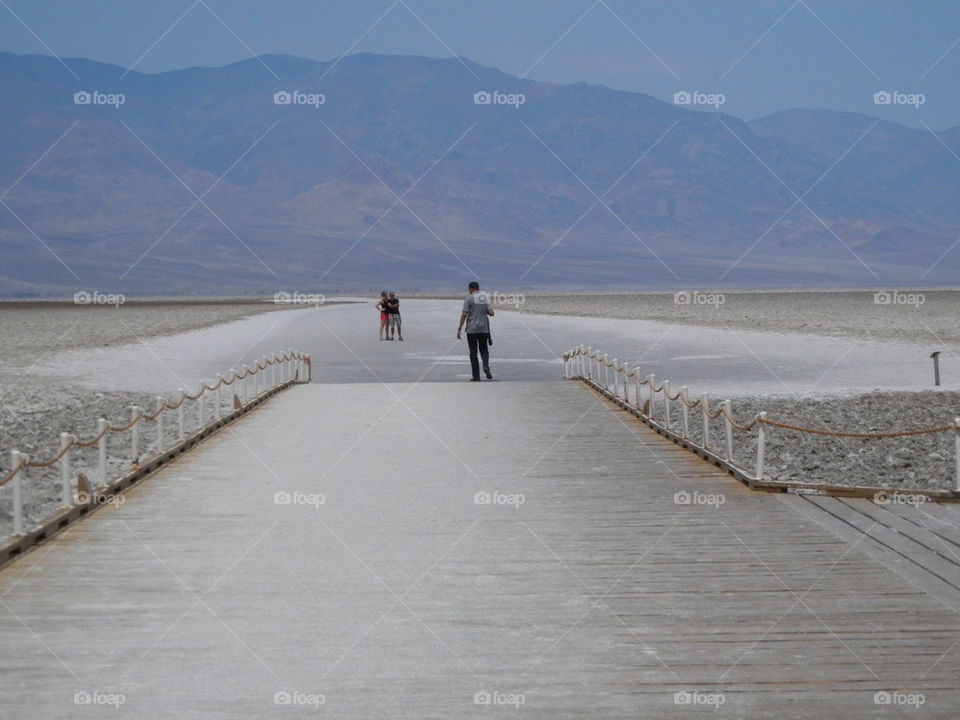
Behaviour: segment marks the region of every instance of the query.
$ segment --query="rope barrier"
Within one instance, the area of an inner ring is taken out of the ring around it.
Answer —
[[[76,443],[76,439],[72,438],[69,443],[63,446],[56,455],[43,461],[29,461],[21,464],[25,467],[38,468],[49,467],[60,460]],[[3,479],[0,483],[1,486],[7,480]]]
[[[130,429],[140,421],[143,417],[143,412],[141,411],[138,415],[131,420],[127,425],[123,426],[110,426],[106,429],[111,432],[118,433],[125,432]]]
[[[811,434],[827,436],[859,438],[882,438],[903,437],[937,433],[953,430],[960,431],[960,426],[952,424],[934,427],[893,431],[860,432],[835,430],[803,426],[769,418],[756,416],[749,423],[741,424],[721,405],[714,411],[704,408],[709,419],[715,420],[723,416],[738,430],[749,431],[759,423]],[[577,356],[584,356],[588,358],[598,360],[608,367],[613,367],[613,363],[604,359],[605,355],[597,351],[588,351],[580,348],[576,348],[563,354],[562,359],[566,362]],[[664,381],[658,386],[652,385],[647,378],[640,378],[639,367],[626,371],[626,364],[617,369],[628,377],[634,377],[640,385],[649,385],[653,393],[663,392]],[[684,396],[683,391],[679,391],[674,395],[663,393],[671,402],[680,399],[687,408],[692,409],[702,404],[702,397],[692,403]]]
[[[127,424],[120,426],[105,425],[95,436],[83,441],[72,435],[52,457],[36,461],[30,460],[27,455],[20,454],[18,462],[4,475],[0,475],[0,487],[14,479],[23,468],[44,468],[49,467],[60,461],[72,448],[88,448],[94,446],[109,433],[122,433],[131,430],[142,420],[151,421],[157,420],[166,411],[179,409],[187,400],[195,401],[201,398],[207,392],[213,392],[222,386],[228,386],[243,378],[265,370],[271,365],[289,362],[296,360],[304,363],[307,367],[307,378],[310,374],[311,358],[308,354],[290,350],[255,362],[255,369],[245,369],[241,374],[231,370],[233,376],[230,380],[220,379],[212,386],[202,382],[200,389],[196,394],[183,393],[176,404],[172,404],[166,400],[162,401],[154,413],[145,413],[142,409]],[[296,376],[300,382],[299,375],[295,376],[291,372],[291,379]]]
[[[747,422],[738,422],[731,412],[729,400],[721,401],[714,411],[710,409],[707,393],[703,393],[696,401],[691,402],[684,388],[671,395],[669,379],[656,385],[653,373],[642,379],[640,367],[630,368],[589,347],[580,346],[562,355],[566,377],[584,379],[590,385],[622,406],[630,409],[658,431],[682,443],[684,447],[712,460],[750,483],[764,482],[767,427],[776,427],[797,432],[821,436],[867,439],[898,438],[935,434],[954,431],[954,491],[960,495],[960,417],[955,418],[952,424],[931,427],[884,431],[849,431],[805,426],[767,417],[766,412],[760,412]],[[756,450],[754,466],[748,469],[734,461],[733,430],[744,432],[756,431]],[[691,438],[688,410],[698,407],[702,410],[702,434],[699,442]],[[711,421],[723,417],[726,428],[719,447],[711,443]],[[656,417],[656,393],[664,394],[664,418]],[[670,403],[677,400],[682,402],[679,424],[673,420]],[[630,376],[635,379],[637,388],[634,394],[636,404],[632,405],[627,380]],[[641,385],[649,387],[649,398],[641,404]],[[615,369],[612,387],[606,368]],[[576,358],[587,358],[571,367],[570,361]],[[621,387],[620,372],[625,376]]]
[[[769,425],[802,432],[827,436],[863,438],[884,438],[914,436],[944,432],[950,430],[960,430],[956,425],[948,425],[926,428],[897,431],[861,432],[838,431],[822,428],[814,428],[796,425],[771,419],[765,418],[758,421]]]
[[[103,430],[94,437],[87,441],[76,440],[74,444],[79,447],[84,448],[92,446],[96,444],[101,438],[105,436],[110,429],[109,427],[105,427]]]

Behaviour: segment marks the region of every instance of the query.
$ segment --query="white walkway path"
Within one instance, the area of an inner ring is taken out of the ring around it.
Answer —
[[[509,716],[564,718],[757,717],[806,718],[955,717],[960,701],[960,615],[860,551],[857,538],[839,539],[780,497],[754,493],[610,407],[580,384],[556,382],[315,385],[293,388],[134,489],[120,509],[106,508],[0,571],[0,717],[7,718],[437,718]],[[924,701],[919,707],[875,703],[875,692],[896,702]],[[476,504],[477,493],[494,493],[503,504]],[[676,504],[679,491],[703,504]]]

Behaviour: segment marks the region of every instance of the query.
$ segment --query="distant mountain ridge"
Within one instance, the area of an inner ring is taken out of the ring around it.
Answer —
[[[464,59],[358,54],[325,63],[273,54],[218,68],[194,68],[149,75],[87,60],[64,60],[80,81],[53,57],[1,54],[0,185],[8,191],[0,197],[1,295],[59,294],[82,288],[148,293],[211,293],[368,290],[388,282],[407,291],[457,287],[474,275],[497,287],[637,287],[956,284],[960,250],[950,250],[960,235],[960,159],[960,127],[935,134],[858,114],[794,109],[749,122],[718,112],[695,111],[644,95],[584,84],[558,85],[521,79]],[[523,104],[476,104],[475,92],[522,94]]]

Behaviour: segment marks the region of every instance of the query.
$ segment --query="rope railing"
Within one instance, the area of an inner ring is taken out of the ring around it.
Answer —
[[[907,437],[954,431],[954,487],[960,493],[960,417],[954,419],[954,424],[931,427],[889,431],[847,431],[804,426],[767,417],[767,412],[756,413],[749,421],[740,422],[733,416],[730,399],[724,400],[711,409],[708,393],[702,393],[697,400],[691,401],[686,386],[671,394],[669,379],[657,384],[654,373],[643,376],[639,367],[629,368],[627,364],[589,347],[580,345],[562,355],[565,378],[582,380],[595,389],[632,411],[657,430],[675,439],[682,440],[685,445],[707,454],[721,465],[753,480],[762,481],[764,476],[767,428],[775,427],[797,432],[823,436],[869,439]],[[753,468],[747,469],[734,461],[733,430],[746,433],[757,431],[756,455]],[[725,438],[721,456],[711,444],[710,420],[724,419]],[[691,438],[689,411],[699,407],[702,421],[701,441]],[[672,419],[671,403],[680,401],[680,421],[676,424]],[[663,407],[662,419],[657,413],[658,401]]]
[[[159,395],[155,411],[149,414],[137,406],[131,407],[131,418],[126,424],[114,425],[104,418],[98,419],[96,434],[84,440],[71,433],[61,433],[59,452],[48,458],[33,461],[27,454],[11,449],[11,469],[0,477],[0,488],[10,483],[13,489],[13,504],[14,536],[22,536],[24,532],[24,513],[23,482],[26,468],[48,468],[59,463],[61,471],[62,509],[75,506],[74,484],[79,482],[78,473],[72,472],[71,450],[97,447],[98,454],[95,491],[108,486],[108,457],[107,438],[109,434],[130,433],[131,468],[138,468],[144,458],[140,449],[141,423],[154,422],[155,438],[146,457],[161,455],[185,443],[187,436],[186,406],[189,401],[196,404],[196,434],[221,421],[224,415],[224,388],[241,381],[230,396],[228,412],[246,409],[272,390],[292,384],[310,382],[312,369],[310,355],[289,350],[256,360],[253,368],[246,366],[242,372],[231,369],[227,378],[218,374],[216,383],[201,382],[197,392],[192,394],[181,388],[175,403]],[[171,444],[165,441],[164,414],[176,410],[176,441]],[[207,405],[212,405],[212,420],[207,420]],[[254,378],[252,389],[247,378]],[[270,368],[270,377],[264,377]]]

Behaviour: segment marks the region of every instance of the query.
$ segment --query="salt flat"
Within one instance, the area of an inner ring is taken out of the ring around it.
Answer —
[[[692,390],[720,395],[816,395],[930,388],[932,375],[928,346],[848,337],[750,331],[728,326],[704,327],[637,320],[533,315],[502,311],[494,318],[492,356],[497,380],[552,380],[560,376],[559,354],[577,344],[586,343]],[[100,390],[163,391],[193,384],[276,350],[293,347],[313,354],[316,382],[361,382],[462,381],[469,376],[465,342],[456,342],[455,333],[460,304],[455,300],[404,300],[404,342],[382,342],[377,340],[377,317],[372,305],[339,305],[271,313],[179,335],[154,338],[145,333],[141,342],[116,347],[64,352],[39,364],[34,372],[74,378]],[[960,389],[960,371],[944,372],[944,389]],[[945,368],[953,365],[958,349],[943,345]]]

